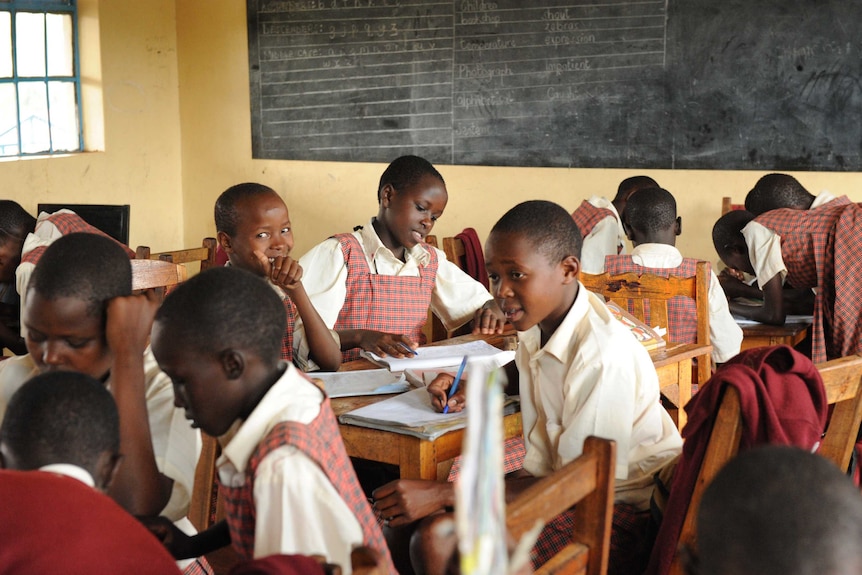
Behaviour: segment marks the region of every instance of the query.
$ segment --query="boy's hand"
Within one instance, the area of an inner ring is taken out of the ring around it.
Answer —
[[[718,277],[722,288],[727,298],[743,297],[749,292],[751,287],[746,284],[734,274],[728,271],[729,267],[720,273]]]
[[[399,479],[391,482],[375,490],[372,494],[374,501],[373,507],[380,514],[390,527],[396,527],[408,524],[443,509],[449,504],[452,497],[452,484],[426,480],[413,480]]]
[[[476,311],[473,322],[472,334],[480,334],[489,335],[502,333],[506,322],[505,316],[494,299],[485,303],[481,308]]]
[[[137,519],[164,545],[174,558],[181,559],[193,556],[194,552],[190,547],[191,537],[176,527],[171,521],[164,517],[144,517],[138,516]]]
[[[442,412],[447,403],[449,407],[449,413],[454,413],[462,411],[466,406],[466,380],[462,378],[457,391],[450,399],[447,394],[454,383],[454,376],[445,373],[441,373],[426,387],[428,393],[432,396],[431,403],[435,410]]]
[[[269,278],[274,284],[284,289],[289,291],[297,287],[302,277],[303,271],[298,261],[293,259],[289,255],[281,256],[276,256],[271,263],[268,257],[261,251],[255,249],[254,254],[257,258],[265,277]]]
[[[109,300],[107,308],[107,318],[105,332],[109,348],[116,354],[126,352],[142,357],[147,344],[154,317],[159,305],[159,298],[155,290],[149,290],[143,294],[120,297]]]
[[[363,330],[360,340],[359,347],[382,357],[389,356],[397,358],[412,357],[418,345],[407,336],[371,330]]]

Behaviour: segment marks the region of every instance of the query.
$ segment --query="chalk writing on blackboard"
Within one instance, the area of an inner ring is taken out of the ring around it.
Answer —
[[[693,168],[858,169],[862,139],[859,39],[837,23],[862,21],[862,0],[755,2],[736,0],[664,0],[584,2],[544,0],[528,3],[516,0],[248,0],[253,156],[259,158],[386,162],[403,153],[417,153],[436,163],[484,165]]]

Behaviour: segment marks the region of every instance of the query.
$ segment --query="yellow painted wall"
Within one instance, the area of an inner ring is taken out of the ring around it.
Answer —
[[[244,181],[259,181],[279,191],[288,203],[296,237],[295,254],[300,254],[332,233],[347,231],[376,213],[376,185],[385,165],[261,160],[251,160],[247,38],[244,0],[182,0],[177,3],[180,103],[182,122],[186,244],[193,245],[214,231],[211,212],[214,200],[227,186]],[[447,182],[450,198],[447,210],[433,231],[438,237],[455,234],[466,226],[474,226],[483,239],[497,218],[517,202],[532,198],[549,199],[573,210],[582,199],[594,194],[613,195],[620,180],[636,173],[630,170],[505,168],[462,166],[438,166]],[[719,215],[722,196],[730,195],[739,203],[762,172],[654,171],[645,171],[676,196],[683,222],[683,234],[677,244],[686,255],[715,260],[710,235],[712,224]],[[824,188],[862,202],[862,178],[861,174],[803,173],[795,174],[812,193]]]
[[[97,105],[86,108],[85,126],[88,131],[103,132],[103,137],[88,137],[86,146],[105,150],[48,159],[9,160],[0,162],[0,176],[4,189],[3,196],[15,200],[33,214],[39,202],[131,204],[130,242],[132,246],[149,242],[155,246],[174,247],[183,242],[179,99],[176,50],[176,28],[174,0],[148,0],[144,3],[121,0],[81,0],[80,5],[82,80],[84,90],[102,100],[102,112]]]

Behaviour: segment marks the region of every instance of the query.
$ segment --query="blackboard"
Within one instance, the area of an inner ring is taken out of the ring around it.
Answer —
[[[502,0],[248,0],[248,18],[253,158],[385,162],[407,153],[421,155],[436,163],[472,165],[859,171],[862,167],[862,0],[683,0],[590,2]]]

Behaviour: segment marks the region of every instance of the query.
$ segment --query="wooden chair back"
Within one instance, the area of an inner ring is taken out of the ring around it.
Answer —
[[[163,295],[166,290],[186,280],[187,274],[185,267],[167,261],[140,259],[130,260],[132,268],[132,287],[133,291],[153,289],[159,290]]]
[[[201,247],[169,251],[156,253],[152,253],[148,246],[138,246],[136,249],[136,259],[146,259],[167,261],[177,264],[199,263],[200,266],[199,271],[203,271],[215,266],[215,258],[217,243],[215,238],[208,237],[203,239]]]
[[[458,266],[463,271],[467,272],[465,259],[466,257],[466,252],[463,240],[456,237],[443,237],[443,250],[448,260]]]
[[[819,453],[834,463],[843,471],[847,472],[862,420],[862,356],[854,355],[825,362],[817,365],[823,381],[828,401],[833,409],[826,432],[820,446]]]
[[[842,471],[847,471],[862,421],[862,356],[855,355],[818,364],[817,368],[823,379],[828,403],[833,406],[832,414],[818,453],[835,463]],[[680,535],[678,548],[682,545],[694,546],[696,542],[695,522],[703,492],[721,468],[738,453],[743,426],[739,395],[735,388],[727,385],[723,396],[688,508]],[[673,560],[670,575],[684,575],[684,570],[678,554]]]
[[[638,275],[633,272],[615,275],[607,273],[599,274],[581,274],[580,280],[588,290],[603,296],[607,300],[614,301],[623,309],[629,310],[637,319],[651,326],[668,327],[668,301],[677,295],[694,299],[697,314],[696,343],[702,345],[710,345],[708,290],[710,276],[707,262],[697,262],[695,276],[684,278],[674,276],[666,277],[650,274]],[[678,397],[670,412],[680,430],[685,424],[684,404],[691,398],[690,384],[688,389],[677,389],[678,393],[669,393]],[[698,357],[696,383],[701,384],[705,383],[711,375],[711,355],[709,351]]]
[[[511,535],[516,541],[539,521],[546,522],[575,505],[573,541],[545,564],[539,567],[534,573],[541,574],[559,573],[599,575],[607,573],[614,494],[615,442],[595,437],[588,437],[585,441],[582,455],[551,475],[543,478],[526,490],[507,506],[506,526]]]
[[[738,210],[745,210],[745,204],[734,204],[731,197],[723,197],[722,200],[721,216],[731,211]]]

